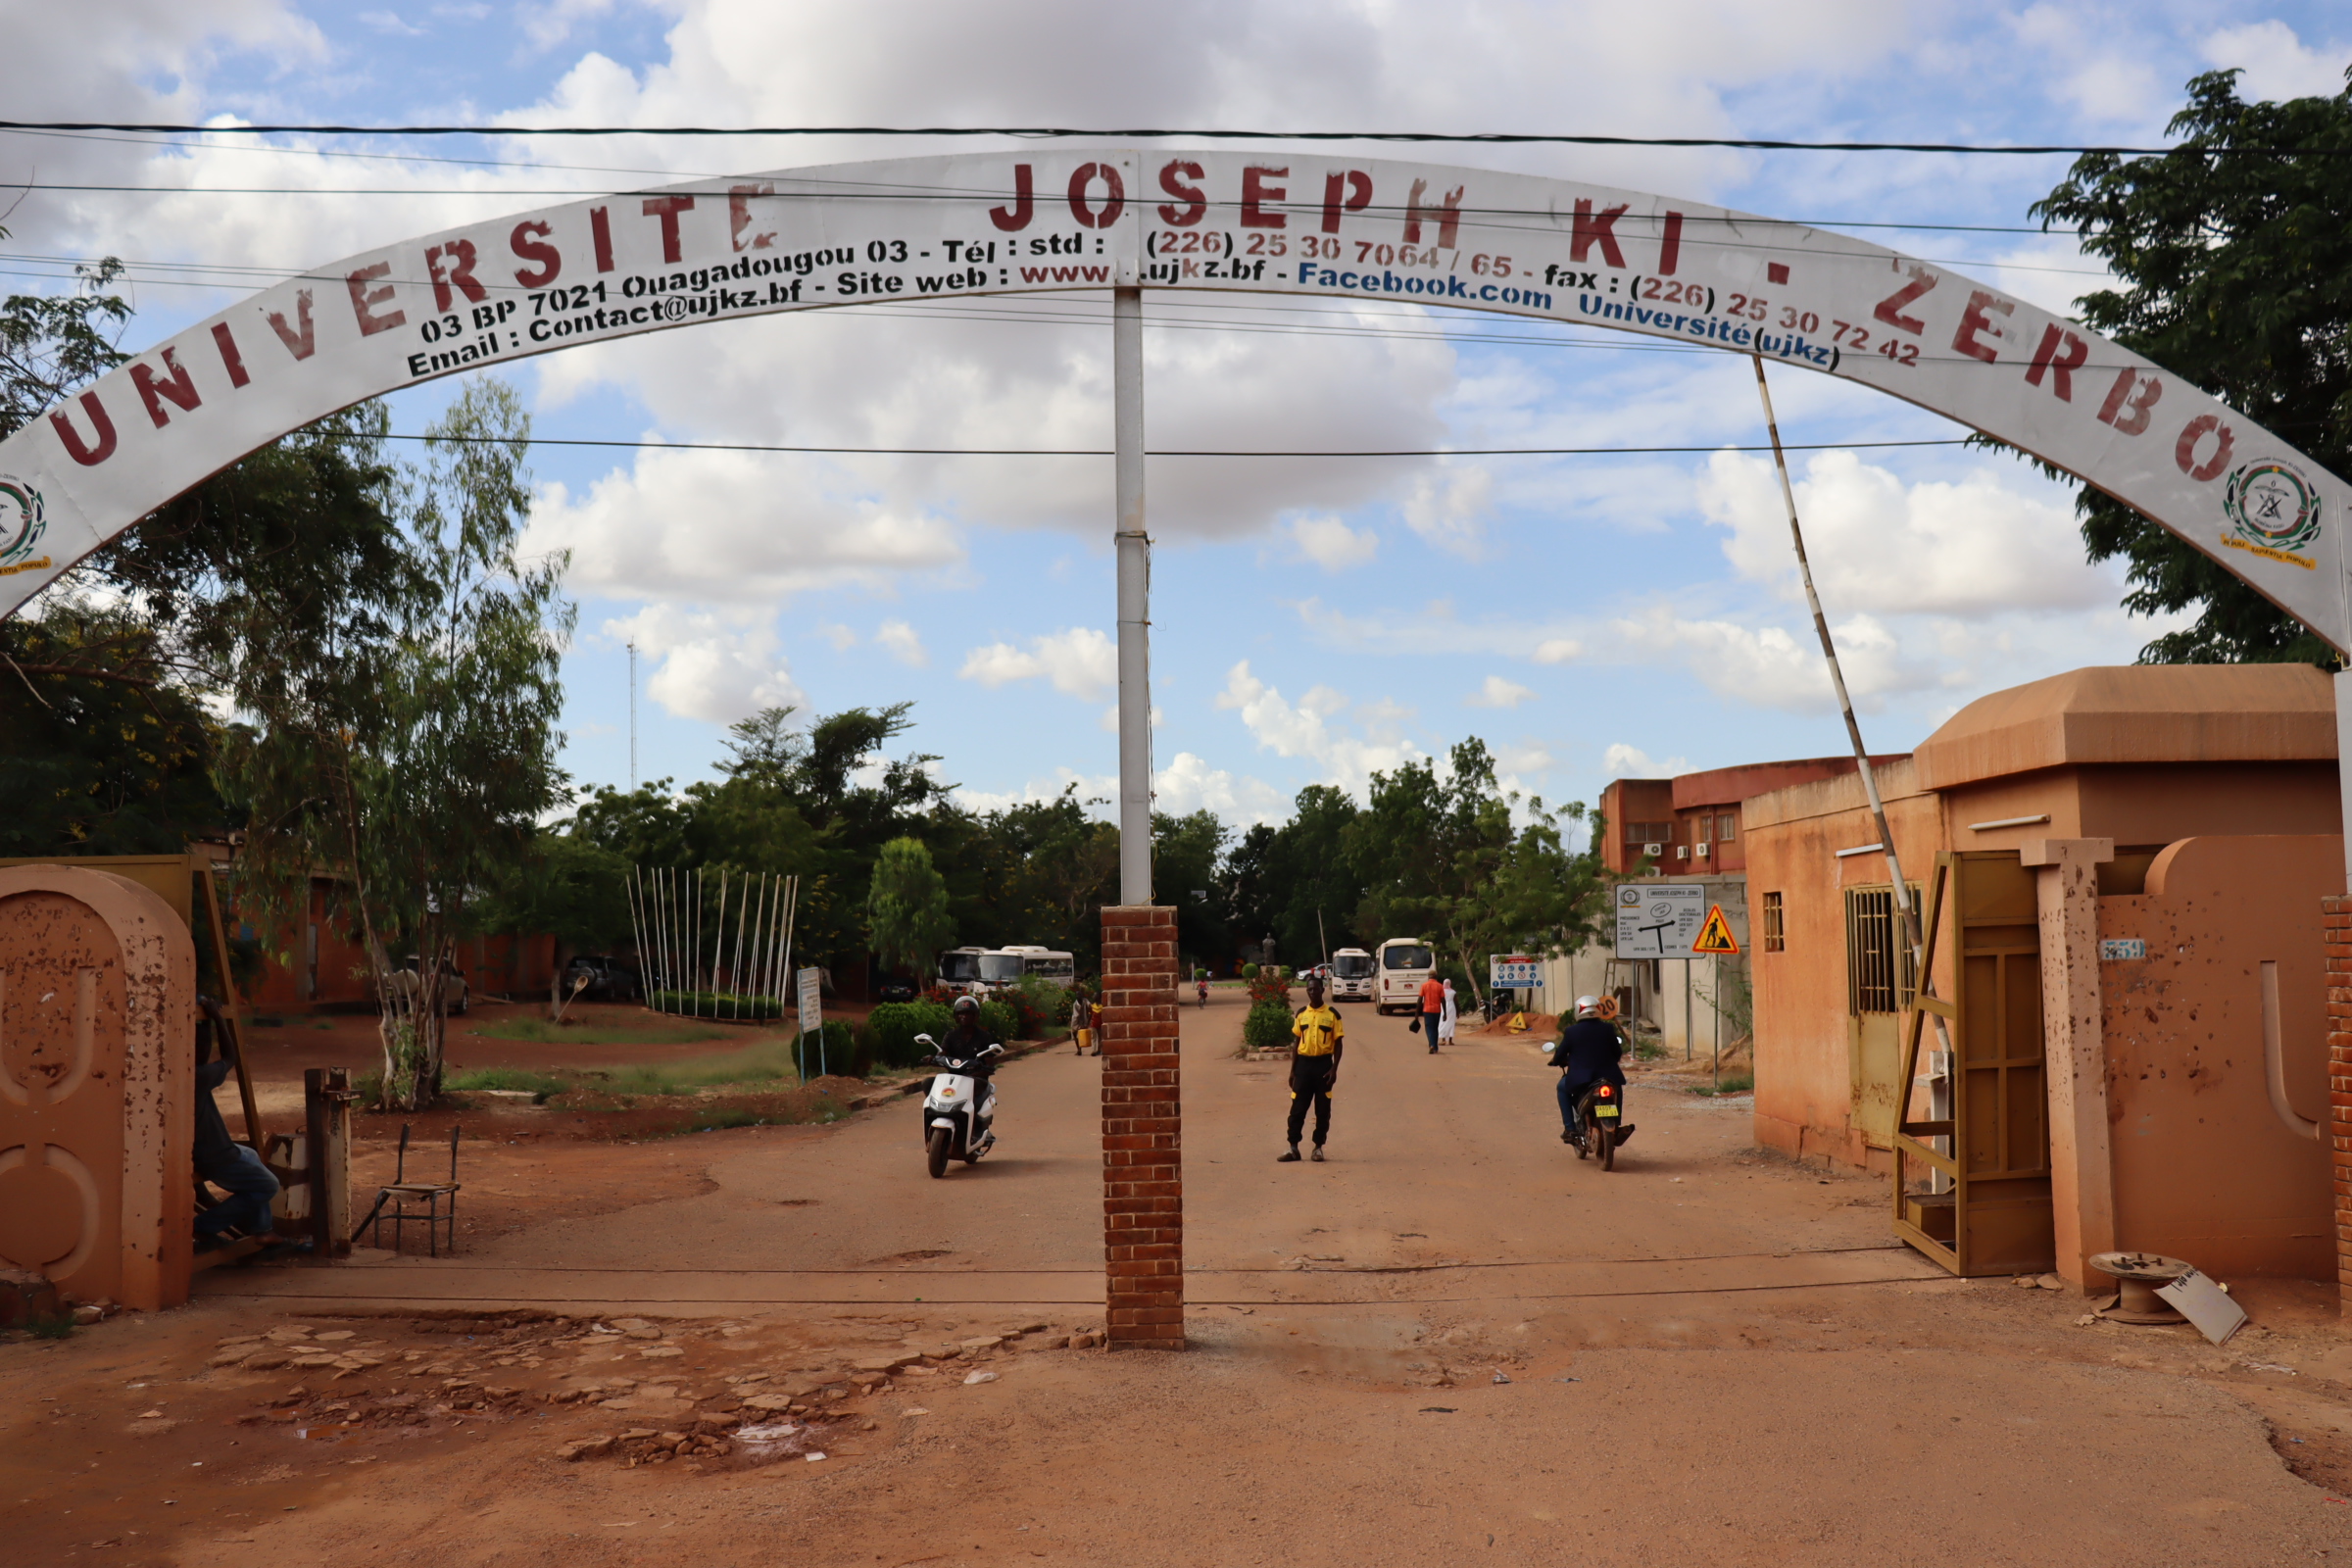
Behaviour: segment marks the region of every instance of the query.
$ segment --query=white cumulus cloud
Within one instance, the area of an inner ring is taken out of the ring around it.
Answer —
[[[1094,628],[1077,627],[1032,638],[1025,650],[1001,642],[968,651],[958,675],[993,689],[1016,681],[1042,678],[1066,695],[1098,702],[1117,684],[1116,645],[1109,636]]]
[[[1329,514],[1296,518],[1287,529],[1298,556],[1328,570],[1342,570],[1370,564],[1378,553],[1378,536],[1369,530],[1350,529],[1339,516]]]
[[[731,621],[713,613],[656,604],[628,617],[605,620],[601,630],[616,642],[634,642],[640,652],[659,662],[647,683],[648,696],[674,714],[720,724],[732,723],[770,706],[808,707],[808,700],[778,650],[772,624]]]
[[[2333,96],[2345,90],[2345,67],[2352,62],[2352,49],[2334,41],[2321,47],[2307,47],[2286,23],[2275,19],[2215,30],[2202,41],[2202,54],[2217,69],[2241,69],[2240,94],[2247,99],[2278,100],[2309,96]]]
[[[1465,699],[1468,706],[1484,708],[1512,709],[1538,695],[1532,689],[1492,673],[1486,679],[1481,688]]]
[[[1604,750],[1603,772],[1611,778],[1665,778],[1690,770],[1689,759],[1678,757],[1663,760],[1654,760],[1642,750],[1624,743],[1613,743]]]
[[[916,630],[905,620],[891,619],[883,622],[876,630],[873,639],[902,662],[912,667],[925,667],[929,662],[929,655]]]

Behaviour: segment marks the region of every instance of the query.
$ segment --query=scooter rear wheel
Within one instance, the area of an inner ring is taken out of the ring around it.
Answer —
[[[949,1161],[952,1144],[952,1131],[946,1128],[935,1128],[930,1130],[927,1141],[927,1163],[929,1174],[934,1180],[944,1177]]]
[[[1614,1131],[1607,1122],[1595,1116],[1588,1126],[1587,1141],[1592,1146],[1594,1157],[1602,1170],[1613,1171],[1615,1145]]]

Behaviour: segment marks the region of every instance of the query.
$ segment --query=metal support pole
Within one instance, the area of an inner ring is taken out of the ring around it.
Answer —
[[[1692,971],[1694,959],[1684,958],[1686,983],[1685,992],[1685,1009],[1686,1060],[1691,1059],[1694,1052],[1694,1016],[1692,997]]]
[[[1150,542],[1146,531],[1144,381],[1141,291],[1137,287],[1113,290],[1113,335],[1119,757],[1119,902],[1128,906],[1152,903],[1152,756],[1149,641]]]
[[[1802,536],[1791,482],[1761,359],[1751,356],[1806,598],[1847,732],[1892,885],[1892,902],[1905,923],[1906,947],[1912,956],[1912,985],[1920,995],[1933,995],[1920,914],[1910,896],[1874,772],[1845,684],[1830,628],[1816,591]],[[1934,1020],[1947,1061],[1950,1049],[1948,1028],[1940,1014]],[[1896,1113],[1898,1124],[1907,1118],[1911,1086],[1904,1085]]]

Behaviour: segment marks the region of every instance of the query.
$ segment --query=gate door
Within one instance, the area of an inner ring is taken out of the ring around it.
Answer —
[[[1947,943],[1954,997],[1945,1002],[1924,984],[1905,1017],[1904,1110],[1893,1141],[1893,1226],[1902,1240],[1962,1277],[2035,1272],[2054,1266],[2054,1228],[2046,1116],[2036,889],[2033,874],[2011,851],[1940,854],[1925,910],[1929,977],[1938,974],[1937,942]],[[1948,1091],[1936,1095],[1938,1119],[1909,1120],[1923,1035],[1932,1016],[1941,1020],[1950,1041]]]

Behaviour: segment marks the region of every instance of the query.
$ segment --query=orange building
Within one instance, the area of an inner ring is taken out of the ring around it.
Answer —
[[[1914,898],[1947,883],[1930,967],[1939,1016],[1912,1013],[1913,969],[1878,831],[1852,772],[1751,797],[1742,809],[1753,953],[1758,1142],[1795,1154],[1888,1171],[1901,1151],[1910,1184],[1904,1222],[1955,1251],[1971,1236],[1979,1273],[2049,1264],[2083,1285],[2088,1254],[2121,1247],[2168,1252],[2211,1269],[2332,1278],[2332,1195],[2318,1125],[2328,1113],[2319,897],[2344,886],[2334,706],[2328,677],[2306,665],[2090,667],[1990,695],[1963,709],[1911,755],[1877,767],[1889,829]],[[1904,1081],[1905,1025],[1917,1018],[1923,1044],[1914,1078]]]
[[[1608,829],[1601,849],[1604,868],[1618,875],[1630,875],[1645,857],[1652,860],[1651,875],[1672,876],[1738,874],[1747,865],[1740,826],[1741,804],[1750,797],[1795,785],[1854,773],[1856,764],[1848,756],[1740,765],[1680,775],[1670,779],[1618,779],[1603,788],[1600,805]]]

